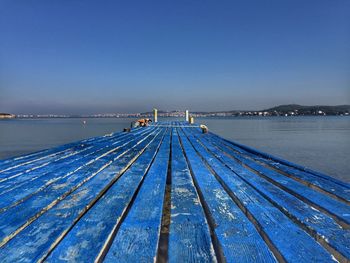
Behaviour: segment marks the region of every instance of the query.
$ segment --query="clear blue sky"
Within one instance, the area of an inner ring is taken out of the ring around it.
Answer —
[[[350,103],[350,0],[277,0],[207,1],[203,0],[149,1],[23,0],[0,0],[0,112],[27,113],[74,113],[133,112],[150,110],[154,107],[161,109],[219,110],[242,109],[261,109],[280,104],[292,103],[305,104],[324,104],[333,105]]]

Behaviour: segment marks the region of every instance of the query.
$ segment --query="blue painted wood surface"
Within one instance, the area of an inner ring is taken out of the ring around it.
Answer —
[[[253,225],[235,203],[210,171],[202,161],[190,143],[194,139],[191,135],[187,138],[180,131],[182,144],[191,168],[196,179],[199,191],[203,194],[204,200],[207,204],[212,218],[215,225],[215,233],[221,245],[221,249],[227,262],[275,262],[276,260],[268,247]]]
[[[122,216],[125,212],[142,180],[143,179],[155,156],[162,140],[163,133],[158,135],[145,151],[120,178],[96,203],[81,219],[53,251],[47,260],[52,262],[65,261],[83,261],[87,258],[95,259],[99,256],[100,252],[106,243],[110,242],[110,234],[120,223]]]
[[[266,164],[278,170],[283,172],[287,176],[292,177],[296,180],[310,187],[316,187],[320,190],[332,195],[336,198],[349,204],[350,200],[350,192],[348,191],[349,187],[344,186],[344,184],[340,184],[328,178],[321,177],[314,174],[305,172],[299,169],[277,162],[272,159],[268,158],[264,158],[258,155],[252,153],[242,148],[231,142],[228,142],[219,138],[217,139],[226,146],[239,153],[249,157],[261,163]]]
[[[211,241],[210,232],[208,224],[204,214],[203,208],[191,177],[189,169],[184,156],[182,150],[177,132],[173,132],[172,141],[171,172],[172,176],[171,197],[171,217],[169,239],[169,247],[168,254],[169,262],[216,262],[216,257],[213,245]]]
[[[327,256],[327,252],[314,240],[291,220],[286,216],[252,187],[239,177],[227,167],[214,157],[212,153],[216,149],[211,145],[206,145],[207,149],[202,145],[197,142],[193,141],[197,150],[206,160],[208,164],[218,176],[229,193],[240,205],[244,211],[252,217],[257,228],[265,234],[267,239],[271,240],[271,246],[280,253],[276,256],[281,260],[285,260],[289,262],[327,262],[331,261],[331,256]]]
[[[118,140],[111,138],[106,142],[95,142],[92,146],[88,146],[84,151],[80,151],[77,155],[69,156],[63,160],[56,160],[52,162],[49,168],[42,168],[32,171],[27,172],[22,176],[10,179],[0,185],[0,211],[6,209],[6,204],[11,203],[12,205],[30,194],[32,194],[48,186],[64,176],[66,177],[73,173],[78,171],[82,166],[87,164],[99,154],[103,153],[104,150],[109,149],[114,146],[119,146],[131,139],[131,137],[129,136]],[[71,170],[66,170],[67,166]],[[55,173],[55,177],[51,176]]]
[[[83,184],[93,178],[94,176],[107,167],[117,159],[121,157],[133,147],[137,146],[139,141],[144,140],[149,137],[145,136],[141,136],[129,141],[121,147],[112,147],[112,149],[103,150],[103,154],[99,153],[94,159],[90,161],[80,169],[69,176],[61,178],[41,191],[36,192],[22,202],[13,206],[1,213],[0,222],[0,239],[4,239],[0,244],[1,246],[16,234],[17,229],[25,227],[48,209],[52,207],[62,199],[71,194]],[[52,173],[53,177],[56,174]]]
[[[333,218],[319,211],[301,200],[277,187],[246,168],[234,159],[228,157],[225,153],[235,154],[221,144],[222,148],[211,147],[212,153],[242,179],[255,189],[288,216],[302,225],[307,229],[309,234],[326,243],[339,253],[338,256],[344,259],[350,257],[350,233],[348,230],[344,230]],[[211,143],[206,137],[196,135],[196,138],[202,139],[204,144],[208,147],[210,147]],[[216,142],[215,145],[220,141],[218,140],[210,140]]]
[[[96,261],[115,262],[267,262],[283,261],[290,262],[330,262],[336,260],[343,262],[350,260],[350,185],[323,174],[289,162],[240,144],[226,140],[212,133],[203,134],[197,125],[171,121],[158,123],[148,127],[134,129],[129,133],[119,132],[71,143],[31,154],[0,161],[0,262],[92,262]]]
[[[30,251],[27,255],[27,259],[31,258],[38,259],[50,248],[50,243],[44,241],[47,239],[55,240],[60,237],[69,225],[73,224],[75,219],[77,219],[92,202],[99,197],[100,192],[105,191],[113,181],[133,160],[140,151],[146,147],[155,134],[151,133],[149,136],[139,138],[138,142],[132,148],[124,146],[120,148],[120,152],[112,152],[110,156],[106,155],[100,159],[102,162],[95,172],[87,174],[83,177],[77,175],[71,183],[66,184],[58,190],[50,191],[50,197],[47,193],[41,193],[39,198],[26,205],[33,207],[33,202],[37,208],[39,206],[45,206],[44,211],[37,209],[33,211],[38,213],[29,225],[12,237],[4,246],[5,250],[8,250],[15,260],[19,259],[15,252],[19,250],[12,250],[23,242],[23,237],[27,238],[24,246],[20,247],[25,251]],[[6,217],[12,219],[8,224],[12,230],[14,224],[19,222],[13,220],[15,214],[11,214]],[[57,192],[61,195],[57,199],[52,198]],[[57,223],[57,218],[63,218],[59,225]],[[0,251],[0,258],[4,255]],[[117,159],[119,162],[112,162]],[[29,209],[25,209],[26,214]],[[24,214],[19,211],[18,213]]]
[[[155,260],[157,256],[160,232],[166,181],[168,165],[170,153],[170,149],[171,129],[166,135],[158,153],[151,167],[146,176],[146,178],[128,214],[118,230],[111,246],[105,258],[105,262],[151,262]]]
[[[233,153],[232,155],[248,167],[255,170],[259,174],[270,180],[272,182],[292,194],[297,196],[305,201],[310,203],[315,206],[319,209],[323,209],[324,211],[333,215],[339,221],[346,226],[350,226],[350,221],[349,206],[335,199],[321,193],[314,189],[307,187],[301,183],[274,170],[270,169],[243,156]]]

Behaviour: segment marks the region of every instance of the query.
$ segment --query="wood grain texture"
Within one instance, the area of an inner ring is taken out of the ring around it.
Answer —
[[[276,262],[276,259],[254,226],[234,202],[215,177],[201,160],[199,155],[195,151],[189,141],[193,141],[193,136],[186,138],[181,131],[181,140],[192,171],[196,179],[198,187],[202,193],[205,201],[207,204],[215,225],[215,234],[216,234],[225,258],[226,262]]]
[[[33,259],[37,260],[44,256],[46,252],[60,235],[64,234],[81,214],[85,212],[110,186],[134,161],[137,156],[153,140],[156,135],[152,131],[151,135],[142,138],[135,144],[125,152],[124,151],[117,156],[111,156],[107,166],[103,169],[99,169],[77,185],[65,196],[61,198],[52,205],[52,203],[40,216],[12,238],[1,248],[0,257],[2,257],[6,254],[11,256],[11,262],[21,259]],[[65,220],[58,221],[61,217]],[[118,159],[118,162],[113,162]]]
[[[170,151],[170,130],[165,137],[158,153],[154,161],[130,210],[125,219],[122,223],[104,260],[106,262],[153,262],[157,255],[161,224],[164,197],[167,173]]]
[[[137,137],[133,140],[121,147],[115,147],[102,154],[99,154],[96,158],[73,175],[58,181],[27,199],[23,202],[1,213],[0,222],[0,236],[1,240],[0,245],[1,246],[18,233],[15,232],[21,230],[21,228],[25,227],[42,214],[72,193],[81,186],[99,174],[114,162],[124,156],[128,152],[132,153],[134,148],[151,136],[155,132],[152,132],[146,136]],[[129,155],[125,156],[130,158]],[[120,162],[116,162],[118,165]]]
[[[165,262],[282,262],[346,262],[350,260],[350,185],[325,175],[237,143],[226,140],[212,133],[203,134],[199,126],[177,121],[157,122],[148,127],[132,129],[130,133],[116,133],[75,142],[35,153],[0,161],[0,262],[95,262]]]
[[[0,184],[0,213],[12,206],[16,205],[27,198],[38,192],[43,190],[59,180],[63,180],[90,164],[100,155],[102,155],[109,150],[119,148],[127,144],[139,134],[135,132],[135,134],[116,140],[112,138],[104,142],[97,142],[92,146],[91,146],[83,152],[81,152],[76,156],[71,156],[63,162],[60,161],[52,163],[49,168],[45,168],[30,172],[29,174],[4,182]],[[143,133],[139,135],[147,135]]]
[[[94,137],[67,144],[44,150],[34,153],[22,156],[11,158],[4,160],[0,160],[0,178],[3,178],[3,172],[12,170],[20,167],[22,171],[26,170],[25,166],[30,165],[39,161],[45,159],[49,158],[78,146],[86,144],[93,143],[99,141],[107,140],[110,138],[120,138],[126,135],[124,134],[126,133],[118,132],[98,137]]]
[[[172,176],[171,197],[171,218],[169,238],[168,258],[170,262],[216,262],[216,258],[210,236],[209,226],[204,214],[203,208],[201,204],[193,182],[183,153],[181,147],[177,133],[173,131],[172,142],[172,147],[171,172]]]
[[[206,144],[206,148],[194,140],[193,143],[199,153],[200,153],[220,179],[233,198],[240,203],[242,209],[247,213],[270,241],[273,246],[282,257],[282,259],[291,262],[328,262],[333,260],[332,256],[304,231],[297,226],[290,219],[252,187],[239,177],[221,162],[215,158],[211,151],[215,151],[215,147]]]
[[[325,214],[285,191],[247,169],[236,160],[228,157],[225,153],[229,153],[235,156],[235,153],[224,147],[221,143],[222,148],[211,148],[214,155],[234,172],[243,180],[256,189],[261,194],[272,203],[293,220],[303,225],[303,227],[307,229],[309,234],[315,237],[316,240],[324,242],[332,248],[329,249],[336,251],[336,256],[340,261],[350,257],[350,234],[349,230],[343,228],[331,217]],[[206,146],[210,146],[212,138],[206,138],[202,137],[201,139]],[[217,140],[215,144],[220,144]]]
[[[143,179],[156,154],[162,140],[163,132],[161,132],[140,156],[131,166],[86,213],[69,232],[51,253],[47,260],[48,262],[69,261],[85,262],[90,260],[92,261],[97,258],[112,232],[115,226],[119,224],[128,206],[131,205],[131,201]]]
[[[245,150],[239,147],[234,144],[221,139],[216,136],[212,136],[218,138],[221,143],[226,146],[240,154],[247,156],[251,158],[260,163],[262,163],[274,168],[282,172],[286,175],[306,185],[307,186],[316,188],[316,190],[323,191],[329,194],[335,198],[345,202],[349,205],[350,199],[350,188],[342,184],[337,183],[332,180],[329,180],[323,177],[317,176],[311,173],[299,170],[299,169],[277,162],[273,160],[261,157]]]
[[[328,175],[322,173],[294,163],[261,151],[248,146],[227,140],[215,134],[211,133],[210,134],[214,136],[219,137],[229,143],[237,146],[260,157],[270,159],[276,162],[293,168],[299,171],[303,171],[325,179],[334,183],[350,188],[350,183],[344,182],[337,179]]]

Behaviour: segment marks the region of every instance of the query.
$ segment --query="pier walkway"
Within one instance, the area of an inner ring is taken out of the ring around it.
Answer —
[[[0,161],[0,262],[95,262],[315,262],[350,261],[350,185],[319,173],[222,138],[212,133],[203,133],[198,126],[180,122],[162,122],[150,126],[88,139],[27,155]]]

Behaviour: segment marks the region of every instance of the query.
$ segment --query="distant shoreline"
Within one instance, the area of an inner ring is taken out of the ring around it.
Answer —
[[[242,110],[220,111],[202,112],[196,111],[190,112],[190,115],[197,118],[206,117],[231,117],[254,116],[264,116],[262,117],[271,116],[350,116],[350,105],[326,106],[319,105],[311,106],[304,106],[296,104],[290,104],[288,105],[282,105],[263,110],[253,111]],[[7,118],[31,118],[35,119],[40,118],[144,118],[153,116],[153,112],[145,112],[141,113],[112,113],[90,114],[38,114],[19,114],[17,115],[5,113],[0,113],[0,117]],[[185,111],[180,111],[176,110],[172,111],[166,111],[158,110],[158,117],[162,117],[181,118],[185,117]]]
[[[346,114],[344,115],[286,115],[288,116],[282,115],[271,115],[267,116],[261,115],[242,115],[238,116],[234,115],[230,116],[194,116],[199,119],[204,118],[220,119],[231,118],[265,118],[272,117],[270,118],[279,117],[350,117],[350,114]],[[99,117],[91,116],[83,116],[55,117],[51,117],[48,116],[44,117],[17,117],[12,119],[68,119],[131,119],[140,118],[144,117],[144,116],[138,117],[131,117],[133,116],[125,117],[117,117],[103,116]],[[185,116],[157,116],[160,118],[170,118],[168,119],[177,118],[185,118]],[[153,117],[151,116],[145,116],[146,117]]]

